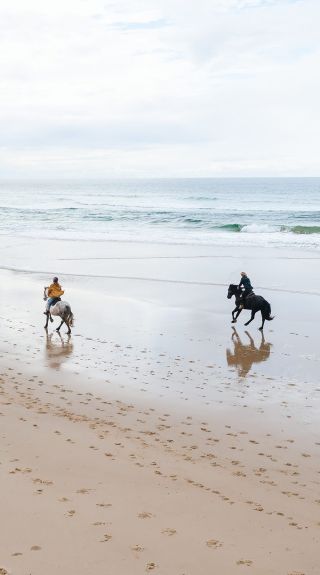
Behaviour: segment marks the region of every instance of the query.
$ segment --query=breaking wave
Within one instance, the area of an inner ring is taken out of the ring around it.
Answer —
[[[213,244],[271,245],[276,246],[286,245],[320,247],[320,179],[232,179],[150,180],[107,182],[23,183],[0,183],[0,235],[50,238],[109,241],[129,241],[194,243]]]
[[[298,234],[320,234],[320,226],[311,225],[307,226],[298,225],[294,226],[281,225],[275,226],[277,225],[272,226],[267,224],[240,224],[234,223],[236,224],[224,224],[215,228],[224,231],[232,232],[255,233],[259,234],[262,233],[271,233],[280,232]]]

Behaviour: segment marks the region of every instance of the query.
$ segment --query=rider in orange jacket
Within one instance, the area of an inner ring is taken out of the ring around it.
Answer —
[[[54,277],[53,282],[49,287],[45,288],[47,291],[48,297],[45,314],[49,312],[50,311],[50,307],[59,301],[60,301],[60,295],[61,297],[64,293],[64,292],[58,282],[58,277]]]

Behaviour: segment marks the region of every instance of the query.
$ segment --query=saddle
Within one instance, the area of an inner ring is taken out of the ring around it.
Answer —
[[[247,296],[242,295],[242,299],[243,305],[246,304],[251,297],[255,296],[255,294],[252,290],[250,293],[246,295]]]
[[[255,295],[256,294],[252,291],[244,298],[247,300],[251,297]]]
[[[60,306],[61,298],[59,298],[50,308],[50,314],[54,316],[59,316],[60,312]]]

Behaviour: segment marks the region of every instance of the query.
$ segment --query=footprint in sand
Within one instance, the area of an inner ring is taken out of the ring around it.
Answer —
[[[155,569],[156,565],[154,562],[150,562],[148,563],[147,563],[146,567],[146,571],[150,571],[154,569]]]
[[[41,547],[37,545],[35,545],[31,547],[30,550],[33,551],[37,551],[41,550]]]
[[[161,533],[166,535],[171,536],[177,533],[176,529],[172,528],[166,528],[162,530]]]
[[[220,541],[213,539],[206,541],[206,545],[211,548],[218,549],[216,548],[222,547],[222,543]]]
[[[151,518],[153,516],[152,513],[146,512],[142,512],[138,514],[139,519],[140,518],[143,519]]]
[[[133,545],[131,548],[132,551],[140,552],[144,551],[144,547],[140,545],[136,544],[137,545]]]
[[[91,525],[96,526],[100,526],[105,525],[105,522],[98,521],[96,522],[95,522]]]
[[[8,573],[9,572],[5,569],[0,567],[0,575],[7,575]]]
[[[76,512],[75,510],[70,510],[68,511],[67,512],[67,516],[69,517],[73,517]]]
[[[38,484],[48,485],[47,486],[53,485],[53,481],[47,480],[43,480],[39,478],[35,478],[31,481],[33,481],[33,483]]]
[[[104,534],[103,537],[103,539],[99,541],[102,542],[107,542],[112,539],[112,536],[109,534]]]
[[[236,562],[237,565],[241,565],[250,566],[254,563],[252,562],[254,561],[248,560],[241,559]]]

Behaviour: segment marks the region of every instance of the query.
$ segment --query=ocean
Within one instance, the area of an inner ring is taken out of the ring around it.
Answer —
[[[205,179],[165,179],[101,181],[0,182],[0,234],[7,236],[73,240],[128,241],[164,243],[239,246],[248,245],[320,249],[320,178],[209,178]]]

